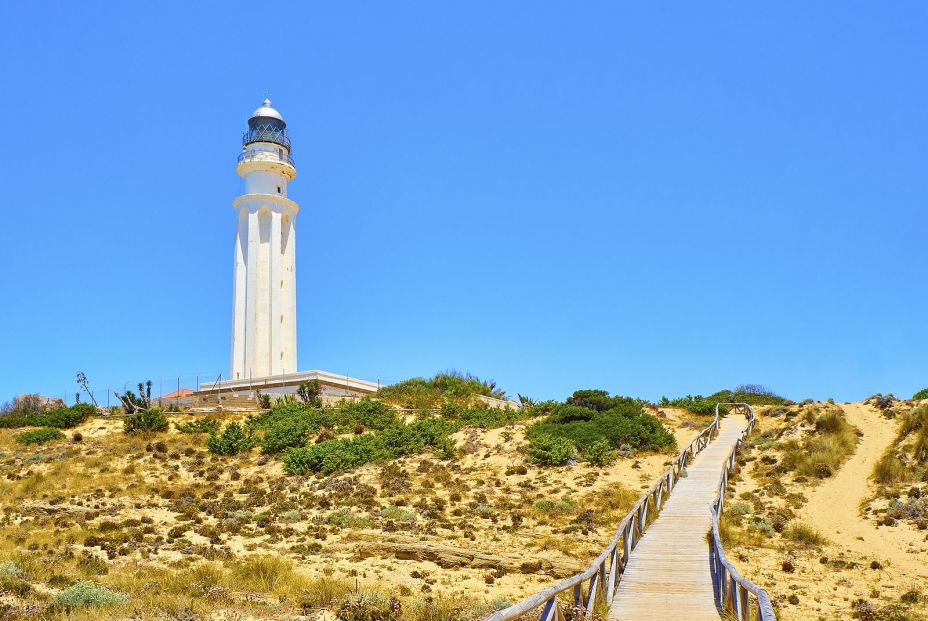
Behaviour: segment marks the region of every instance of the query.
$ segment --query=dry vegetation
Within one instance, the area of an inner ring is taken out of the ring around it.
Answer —
[[[527,420],[492,429],[465,427],[451,435],[456,449],[451,459],[432,450],[331,475],[287,475],[279,461],[255,448],[232,456],[214,455],[205,448],[205,433],[179,433],[176,425],[205,419],[178,413],[165,433],[126,433],[120,419],[95,418],[30,445],[16,439],[23,430],[0,429],[0,619],[26,617],[81,619],[294,619],[329,611],[344,619],[473,619],[532,593],[586,565],[605,545],[622,515],[665,468],[673,451],[632,454],[604,467],[582,462],[566,467],[539,467],[525,460]],[[687,413],[670,410],[661,415],[683,446],[705,422]],[[215,430],[215,424],[200,423],[184,430]]]

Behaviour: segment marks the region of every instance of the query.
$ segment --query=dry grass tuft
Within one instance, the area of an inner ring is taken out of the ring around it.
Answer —
[[[818,530],[811,526],[799,522],[788,527],[784,533],[785,537],[790,540],[808,546],[818,546],[826,544],[827,540]]]

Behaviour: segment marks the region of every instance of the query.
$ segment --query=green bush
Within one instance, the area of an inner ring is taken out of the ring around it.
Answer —
[[[207,438],[206,444],[209,451],[215,454],[224,455],[234,455],[250,449],[254,446],[254,438],[250,433],[246,433],[242,426],[235,422],[229,422],[221,434],[213,433]]]
[[[168,430],[168,420],[163,411],[159,408],[151,408],[134,414],[127,415],[124,420],[124,432],[130,434],[140,432],[163,432]]]
[[[400,422],[396,410],[384,402],[366,399],[357,402],[348,404],[340,408],[343,419],[342,424],[348,426],[361,425],[368,429],[381,430]]]
[[[576,448],[571,440],[565,437],[543,433],[536,433],[532,439],[527,454],[529,460],[540,465],[551,466],[562,466],[567,464],[569,460],[576,455]]]
[[[68,409],[82,420],[85,420],[97,413],[97,407],[89,403],[76,403]]]
[[[913,400],[919,400],[928,399],[928,388],[924,388],[913,395]]]
[[[610,464],[615,461],[618,456],[618,451],[605,439],[593,441],[583,454],[584,459],[597,466],[604,466]]]
[[[440,408],[440,417],[446,420],[453,421],[460,427],[472,426],[487,429],[499,428],[526,418],[535,413],[533,411],[507,408],[498,408],[486,406],[469,407],[451,404],[446,404]]]
[[[266,454],[278,453],[286,449],[303,446],[306,442],[312,427],[307,419],[287,418],[275,422],[267,428],[261,442],[262,452]]]
[[[124,604],[128,602],[128,597],[112,591],[91,581],[83,581],[74,584],[57,594],[55,598],[57,603],[68,608],[99,607]]]
[[[532,443],[537,435],[554,435],[568,438],[582,454],[587,452],[596,441],[605,441],[612,449],[624,444],[639,450],[660,450],[675,447],[675,438],[656,417],[645,412],[641,403],[629,398],[624,398],[608,410],[598,411],[579,406],[565,404],[556,406],[548,418],[533,425],[529,428],[527,436]]]
[[[97,411],[91,404],[80,403],[70,407],[57,408],[46,412],[27,413],[15,412],[0,416],[0,428],[14,428],[30,426],[42,427],[71,428],[85,421],[88,417]]]
[[[288,449],[282,459],[286,472],[293,474],[303,474],[309,472],[322,472],[327,474],[350,469],[369,463],[391,459],[419,452],[427,447],[433,447],[443,452],[448,450],[447,436],[457,428],[453,423],[436,419],[430,419],[409,424],[403,424],[392,426],[377,434],[369,434],[347,439],[329,440],[309,447],[293,448]]]
[[[217,433],[220,427],[220,421],[210,418],[202,418],[191,422],[181,423],[175,423],[175,427],[179,433],[193,434],[206,433],[210,434]]]
[[[55,428],[41,428],[20,433],[15,436],[16,441],[22,444],[40,444],[55,440],[61,439],[65,437],[61,431]]]
[[[246,425],[252,430],[267,430],[278,424],[294,421],[300,421],[311,430],[316,430],[324,426],[331,429],[342,425],[343,418],[338,408],[326,408],[316,409],[304,403],[294,401],[275,404],[268,412],[249,418]]]

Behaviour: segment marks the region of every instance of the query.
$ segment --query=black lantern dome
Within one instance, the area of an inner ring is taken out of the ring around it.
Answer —
[[[248,129],[243,135],[243,146],[256,142],[269,142],[291,149],[291,143],[286,131],[286,123],[278,111],[272,107],[269,99],[265,99],[261,107],[257,108],[248,121]]]

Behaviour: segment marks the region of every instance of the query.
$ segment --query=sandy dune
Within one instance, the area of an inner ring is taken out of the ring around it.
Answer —
[[[860,504],[873,495],[875,488],[869,478],[874,465],[893,441],[897,432],[897,421],[885,418],[872,407],[859,403],[841,405],[849,422],[860,430],[863,434],[856,450],[835,476],[818,486],[810,495],[809,501],[800,512],[805,522],[815,525],[832,543],[854,552],[904,570],[912,578],[920,575],[928,578],[928,565],[914,553],[923,543],[915,531],[895,530],[892,537],[887,537],[873,522],[861,516]]]

